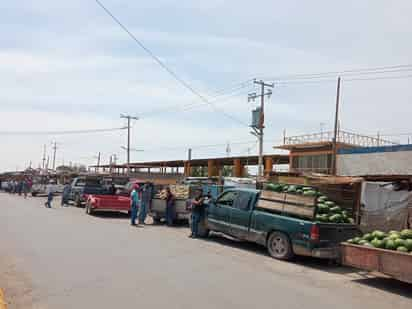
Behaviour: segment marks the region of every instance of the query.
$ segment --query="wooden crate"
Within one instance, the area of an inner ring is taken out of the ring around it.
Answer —
[[[362,246],[345,243],[341,244],[342,258],[342,263],[345,265],[368,271],[376,271],[404,282],[412,283],[412,256],[411,254],[388,250]]]
[[[274,211],[307,218],[312,219],[314,218],[316,209],[315,204],[315,197],[302,196],[298,195],[268,191],[262,191],[259,200],[257,204],[257,208],[266,209],[270,211]]]

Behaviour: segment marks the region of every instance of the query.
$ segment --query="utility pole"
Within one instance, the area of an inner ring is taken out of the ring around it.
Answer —
[[[43,151],[42,165],[42,169],[45,170],[46,164],[45,166],[46,158],[46,144],[44,144]]]
[[[333,150],[332,159],[332,175],[336,175],[337,171],[336,169],[337,153],[337,143],[338,135],[339,127],[338,129],[339,117],[339,113],[340,93],[341,81],[341,77],[338,77],[337,84],[336,100],[335,115],[334,133],[332,149]]]
[[[274,84],[270,84],[266,83],[262,80],[258,81],[254,79],[254,84],[260,85],[261,89],[260,94],[252,93],[248,95],[248,101],[255,101],[256,97],[261,99],[260,104],[259,120],[258,123],[253,123],[251,128],[255,131],[251,132],[251,133],[258,138],[259,144],[259,149],[258,170],[258,177],[263,177],[263,152],[264,130],[264,107],[265,105],[264,98],[267,97],[269,98],[272,94],[272,90],[270,89],[265,93],[265,87],[272,88],[274,87]]]
[[[97,167],[96,172],[98,172],[100,165],[101,156],[101,152],[99,152],[97,158]]]
[[[131,120],[138,120],[138,117],[134,117],[129,115],[125,115],[121,114],[120,117],[120,118],[127,119],[127,148],[126,146],[127,154],[127,174],[130,174],[130,136]]]
[[[55,162],[56,156],[57,144],[55,140],[53,143],[53,148],[52,146],[53,152],[53,165],[52,169],[55,170]]]
[[[227,157],[230,157],[231,151],[230,143],[228,140],[226,147],[226,153]]]

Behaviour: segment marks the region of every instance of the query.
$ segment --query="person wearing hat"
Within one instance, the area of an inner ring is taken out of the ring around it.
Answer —
[[[139,186],[137,183],[133,185],[133,188],[130,195],[131,211],[131,224],[132,226],[136,226],[136,222],[135,222],[137,217],[138,209],[140,201],[139,194],[138,189],[139,191]]]

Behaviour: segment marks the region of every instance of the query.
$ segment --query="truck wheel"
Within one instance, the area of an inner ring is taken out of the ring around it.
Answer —
[[[154,224],[160,224],[161,222],[161,218],[159,217],[153,217],[153,220]]]
[[[81,207],[81,202],[80,195],[77,194],[75,197],[74,202],[76,207]]]
[[[85,209],[86,207],[86,213],[89,215],[93,215],[93,211],[89,202],[87,203]]]
[[[37,196],[37,192],[33,192],[30,194],[34,197]]]
[[[278,259],[284,260],[288,260],[292,258],[294,254],[293,253],[292,247],[288,236],[285,234],[281,232],[272,232],[269,236],[267,242],[267,250],[271,257]]]

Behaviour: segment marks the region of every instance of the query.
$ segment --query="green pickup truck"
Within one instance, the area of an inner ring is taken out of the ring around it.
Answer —
[[[283,197],[277,198],[275,193],[250,189],[243,189],[237,188],[227,190],[206,205],[204,220],[200,224],[199,229],[200,235],[206,238],[210,231],[220,232],[238,239],[257,243],[265,246],[272,257],[285,260],[291,259],[295,255],[301,255],[332,259],[340,258],[339,243],[359,235],[359,231],[356,225],[349,224],[322,223],[311,220],[316,216],[315,198],[313,198],[312,207],[299,204],[301,199],[305,205],[303,198],[294,197],[286,206]]]

